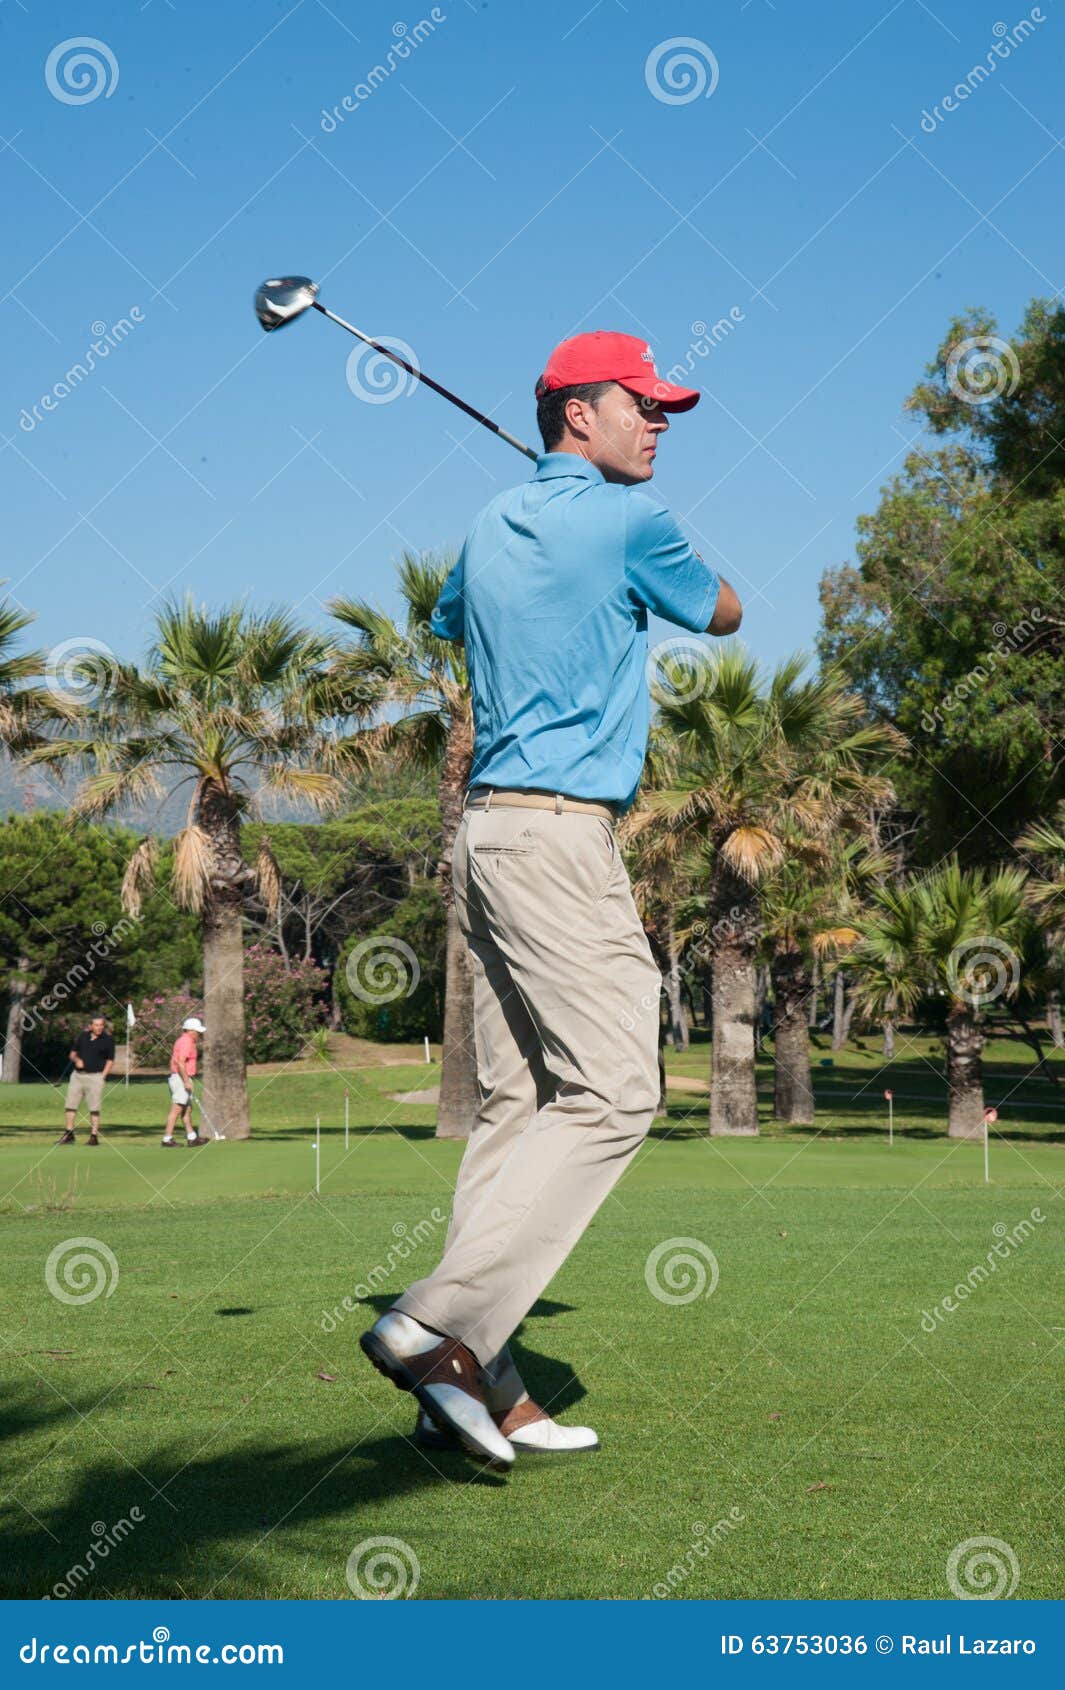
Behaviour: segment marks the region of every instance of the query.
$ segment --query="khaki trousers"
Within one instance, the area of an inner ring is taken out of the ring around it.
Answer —
[[[644,1139],[657,1110],[660,975],[641,925],[610,821],[582,812],[504,807],[464,810],[453,852],[453,883],[459,920],[468,941],[474,988],[474,1025],[480,1106],[459,1172],[451,1225],[440,1266],[399,1298],[396,1308],[466,1345],[488,1367],[560,1267]]]
[[[65,1101],[65,1110],[76,1110],[83,1101],[86,1105],[89,1113],[98,1115],[101,1110],[104,1088],[104,1076],[102,1072],[88,1072],[76,1069],[70,1076]]]

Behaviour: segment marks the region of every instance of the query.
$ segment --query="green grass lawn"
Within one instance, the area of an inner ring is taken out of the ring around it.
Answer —
[[[981,1148],[946,1140],[938,1059],[926,1042],[881,1075],[875,1051],[848,1050],[818,1074],[819,1127],[714,1143],[704,1138],[705,1098],[676,1091],[640,1157],[520,1331],[515,1346],[532,1391],[565,1419],[597,1426],[603,1450],[565,1463],[526,1458],[501,1479],[456,1456],[427,1457],[407,1442],[412,1406],[366,1365],[355,1342],[365,1323],[437,1257],[461,1146],[432,1138],[433,1110],[391,1096],[432,1084],[437,1072],[422,1065],[252,1075],[253,1141],[159,1153],[163,1085],[148,1080],[108,1092],[101,1150],[55,1148],[63,1095],[43,1084],[0,1090],[3,1395],[3,1595],[42,1596],[108,1537],[117,1538],[78,1596],[345,1597],[348,1555],[372,1538],[400,1538],[419,1565],[418,1597],[689,1596],[946,1597],[949,1552],[969,1537],[1000,1538],[1018,1559],[1018,1596],[1053,1597],[1061,1591],[1060,1493],[1063,1216],[1061,1117],[1037,1105],[1052,1086],[1024,1079],[1032,1058],[1014,1044],[990,1050],[988,1097],[1010,1093],[984,1186]],[[48,1253],[76,1237],[99,1241],[119,1265],[111,1293],[77,1305],[56,1300],[44,1282]],[[713,1253],[720,1274],[713,1294],[665,1304],[644,1281],[650,1251],[691,1238]],[[1006,1254],[951,1315],[942,1302],[998,1242]],[[932,1096],[896,1107],[896,1143],[886,1144],[883,1086]],[[705,1078],[706,1048],[670,1058],[671,1072]],[[314,1196],[313,1124],[322,1115],[322,1193]],[[351,1088],[351,1143],[344,1150],[343,1087]]]

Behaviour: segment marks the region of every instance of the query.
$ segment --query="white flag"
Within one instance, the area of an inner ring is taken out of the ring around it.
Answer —
[[[126,1022],[128,1027],[132,1027],[137,1023],[132,1004],[127,1003],[126,1016]]]

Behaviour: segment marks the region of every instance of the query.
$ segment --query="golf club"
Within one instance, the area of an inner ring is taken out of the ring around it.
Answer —
[[[415,379],[422,382],[527,457],[536,462],[537,453],[483,414],[391,350],[373,339],[325,307],[317,298],[319,285],[306,277],[288,276],[264,281],[255,294],[255,310],[259,321],[266,333],[281,328],[312,307],[380,354],[398,365]]]
[[[193,1091],[193,1104],[199,1114],[201,1124],[206,1124],[212,1133],[215,1141],[223,1141],[225,1137],[224,1133],[219,1132],[211,1119],[206,1113],[203,1106],[202,1097],[200,1093]]]

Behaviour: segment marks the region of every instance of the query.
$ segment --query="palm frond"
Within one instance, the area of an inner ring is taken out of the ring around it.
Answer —
[[[200,826],[191,822],[175,836],[173,883],[176,899],[180,907],[198,914],[202,912],[210,884],[212,854],[209,836]]]
[[[143,895],[153,887],[158,859],[158,843],[152,835],[148,835],[136,847],[129,860],[122,880],[120,897],[123,909],[136,920],[140,918]]]
[[[282,883],[281,872],[267,835],[264,831],[260,839],[256,859],[255,874],[258,893],[271,919],[275,918],[279,907]]]

